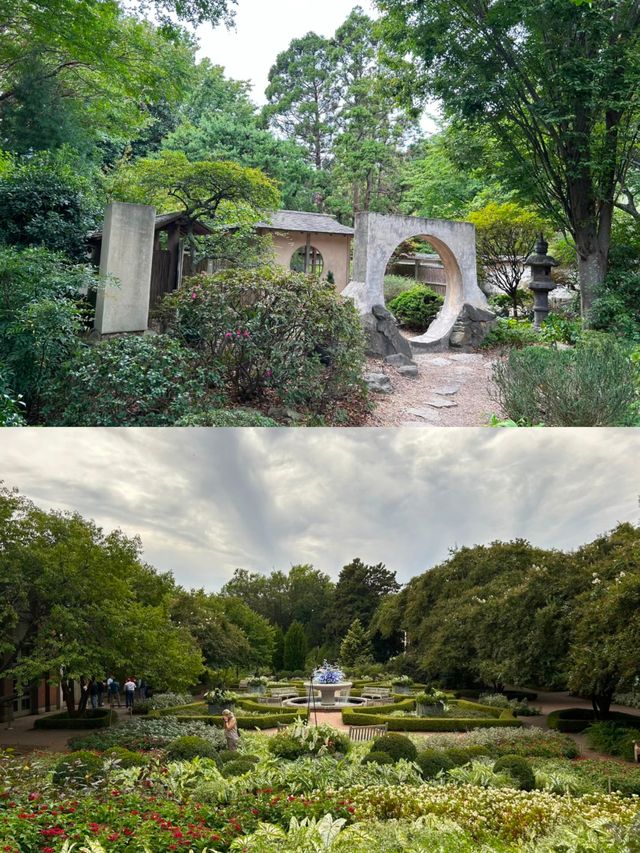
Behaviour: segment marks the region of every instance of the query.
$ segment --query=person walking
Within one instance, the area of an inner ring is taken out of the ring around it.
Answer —
[[[126,680],[124,684],[125,702],[125,708],[133,710],[134,704],[136,686],[136,682],[134,678],[130,676]]]
[[[120,685],[117,679],[113,677],[109,686],[109,692],[110,706],[112,709],[117,701],[117,707],[121,707],[120,689]]]
[[[89,698],[91,705],[92,710],[96,710],[98,707],[98,682],[94,675],[89,682]]]
[[[240,734],[238,730],[237,721],[232,711],[226,709],[222,711],[223,727],[227,744],[227,749],[230,751],[237,751]]]
[[[103,698],[105,687],[105,683],[102,677],[97,680],[96,686],[97,694],[98,707],[103,707]]]

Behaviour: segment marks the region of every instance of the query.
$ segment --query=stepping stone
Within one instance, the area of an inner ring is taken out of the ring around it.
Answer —
[[[435,366],[445,366],[450,365],[451,362],[447,359],[442,357],[431,358],[427,359],[429,364]]]
[[[466,374],[473,373],[473,368],[469,366],[465,365],[452,365],[451,369],[459,374]]]
[[[416,378],[418,375],[418,369],[417,365],[409,364],[397,368],[397,372],[401,375]]]
[[[440,414],[432,409],[417,408],[407,409],[406,414],[413,417],[417,417],[432,423],[440,423]]]
[[[463,362],[471,362],[481,360],[482,356],[478,354],[470,353],[455,353],[449,356],[452,361]]]
[[[434,388],[434,393],[440,395],[448,396],[457,394],[461,386],[457,384],[447,384],[435,389]]]
[[[415,362],[404,354],[399,353],[395,354],[389,355],[384,358],[385,363],[395,367],[400,368],[404,366],[414,366]]]
[[[458,404],[452,400],[448,399],[444,397],[439,397],[435,396],[426,401],[428,406],[438,409],[456,407]]]

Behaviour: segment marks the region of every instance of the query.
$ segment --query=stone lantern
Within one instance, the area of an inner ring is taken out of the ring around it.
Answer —
[[[551,271],[552,267],[558,266],[558,262],[552,257],[547,254],[548,244],[541,233],[536,243],[533,253],[524,261],[524,265],[531,267],[531,280],[528,288],[534,292],[534,328],[538,330],[549,313],[548,294],[556,286],[551,277]]]

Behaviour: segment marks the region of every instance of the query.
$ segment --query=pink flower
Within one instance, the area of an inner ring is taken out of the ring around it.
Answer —
[[[197,298],[197,294],[196,292],[192,292],[191,295],[191,299],[194,300]]]
[[[230,332],[226,332],[224,337],[228,339],[232,337],[232,333]]]

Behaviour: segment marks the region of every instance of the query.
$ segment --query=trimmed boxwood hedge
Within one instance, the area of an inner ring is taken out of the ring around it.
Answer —
[[[76,730],[106,728],[117,722],[117,713],[109,709],[88,710],[83,717],[70,717],[67,711],[45,717],[35,719],[33,728],[46,730],[61,729]]]
[[[508,699],[522,701],[526,700],[531,702],[536,700],[538,695],[537,692],[525,690],[504,690],[499,692]],[[455,698],[460,698],[479,699],[481,695],[496,692],[489,687],[479,689],[466,688],[454,691]]]
[[[389,715],[394,711],[400,710],[411,711],[415,706],[414,700],[410,699],[390,706],[376,706],[369,708],[343,709],[342,716],[344,725],[381,725],[386,723],[389,731],[411,731],[416,732],[425,731],[465,731],[477,728],[506,727],[521,727],[522,723],[508,710],[497,709],[460,700],[457,706],[476,710],[481,709],[487,712],[486,718],[420,717],[395,717]]]
[[[566,733],[579,733],[586,730],[592,724],[597,722],[593,710],[585,708],[570,708],[553,711],[547,716],[547,724],[549,728]],[[607,720],[624,725],[631,725],[636,727],[640,726],[640,717],[620,712],[611,712]]]

